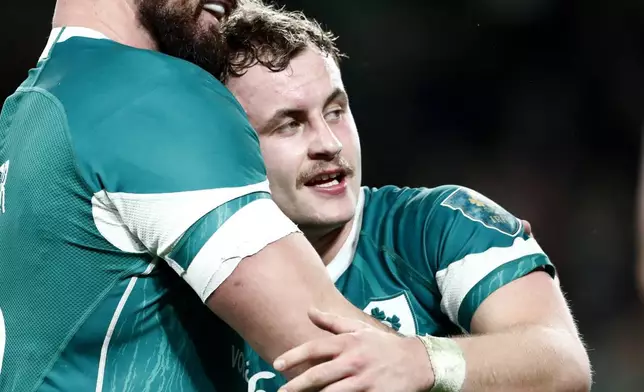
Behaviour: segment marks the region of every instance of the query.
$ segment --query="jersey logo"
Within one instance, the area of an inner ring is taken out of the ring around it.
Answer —
[[[269,380],[275,377],[275,374],[271,372],[265,371],[263,371],[253,375],[248,381],[248,385],[247,390],[249,392],[266,392],[262,389],[257,389],[258,387],[257,385],[260,380]]]
[[[412,336],[417,334],[417,324],[406,293],[395,294],[397,295],[372,300],[364,309],[364,312],[371,315],[385,324],[404,335]]]
[[[467,219],[480,223],[486,227],[500,232],[506,235],[513,237],[517,235],[521,229],[521,225],[519,220],[507,211],[493,201],[479,193],[470,189],[461,187],[448,196],[441,204],[441,205],[461,212]]]
[[[9,165],[10,161],[6,161],[5,163],[0,166],[0,212],[5,214],[5,188],[8,175]]]
[[[371,310],[371,316],[398,332],[401,326],[400,322],[400,318],[394,314],[390,317],[386,316],[388,315],[378,307],[376,307]]]

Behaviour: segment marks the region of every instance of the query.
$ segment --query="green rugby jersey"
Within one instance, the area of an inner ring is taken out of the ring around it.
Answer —
[[[16,92],[5,101],[0,118],[0,392],[63,391],[212,391],[216,372],[209,368],[184,319],[184,303],[195,303],[207,313],[203,302],[230,275],[242,258],[255,253],[271,242],[297,230],[271,200],[258,140],[237,100],[213,77],[190,63],[155,52],[121,45],[85,27],[54,28],[41,59]]]
[[[555,269],[534,239],[525,233],[520,221],[497,204],[480,194],[465,187],[443,186],[431,189],[414,189],[389,186],[378,189],[363,187],[351,233],[336,258],[329,263],[327,270],[344,296],[356,306],[405,335],[425,334],[448,336],[470,332],[470,322],[479,305],[497,289],[535,270],[543,269],[555,278]],[[230,348],[220,347],[217,351],[227,355],[228,365],[236,379],[231,381],[230,391],[275,392],[284,382],[284,378],[259,358],[257,354],[241,340],[235,341],[229,337]]]

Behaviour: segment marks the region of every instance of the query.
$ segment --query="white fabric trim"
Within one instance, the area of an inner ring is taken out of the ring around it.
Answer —
[[[6,334],[5,323],[3,313],[1,309],[0,310],[0,375],[2,372],[2,367],[4,355],[6,339]]]
[[[96,227],[103,237],[118,249],[131,253],[139,253],[145,251],[157,256],[165,258],[182,235],[195,223],[209,212],[233,199],[256,192],[270,192],[268,180],[256,184],[239,187],[168,193],[150,194],[113,193],[103,191],[97,192],[92,199],[92,211]]]
[[[467,294],[482,280],[495,269],[507,263],[528,255],[545,254],[533,237],[526,240],[519,237],[514,240],[512,245],[508,247],[492,247],[481,253],[466,255],[463,259],[453,262],[446,268],[439,271],[436,275],[439,290],[442,295],[441,306],[442,312],[449,316],[450,320],[457,325],[460,306]]]
[[[334,284],[343,275],[352,263],[354,258],[358,243],[362,224],[364,204],[365,198],[364,193],[364,189],[360,189],[354,217],[351,230],[347,238],[338,253],[334,258],[326,267],[328,273]]]
[[[10,162],[8,159],[7,161],[0,165],[0,213],[5,214],[5,205],[6,183],[8,178],[8,174]]]
[[[229,277],[242,260],[246,257],[254,255],[270,244],[293,233],[299,232],[297,226],[289,220],[271,199],[260,199],[250,203],[239,210],[227,220],[221,226],[204,245],[187,269],[184,278],[197,293],[204,302],[208,299],[213,292]]]
[[[48,56],[54,44],[63,42],[73,37],[82,37],[96,39],[109,39],[107,36],[97,31],[85,27],[69,26],[70,27],[65,27],[63,33],[61,34],[63,27],[59,27],[52,29],[46,45],[39,59],[39,61],[45,60]]]
[[[128,253],[146,253],[145,247],[130,231],[124,222],[120,217],[118,211],[109,198],[108,194],[104,191],[95,193],[91,200],[93,220],[98,231],[105,239],[118,249]]]

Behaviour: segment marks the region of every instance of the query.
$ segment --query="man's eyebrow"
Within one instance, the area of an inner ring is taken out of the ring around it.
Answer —
[[[333,91],[327,98],[324,103],[323,107],[325,107],[337,100],[342,100],[340,101],[348,102],[348,96],[345,90],[339,87],[338,87],[333,90]]]
[[[283,108],[275,111],[271,116],[257,131],[259,134],[273,129],[283,118],[301,118],[304,114],[304,110],[291,108]],[[333,102],[337,100],[348,102],[348,95],[344,89],[336,87],[325,100],[323,107],[326,107]]]
[[[260,133],[270,130],[276,126],[283,118],[297,118],[301,116],[302,110],[295,109],[289,108],[283,108],[274,112],[274,114],[269,118],[270,119],[263,124],[257,131]]]

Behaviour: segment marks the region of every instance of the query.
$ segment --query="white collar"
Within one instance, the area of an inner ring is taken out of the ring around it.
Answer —
[[[364,204],[364,189],[361,189],[358,198],[355,215],[350,233],[338,253],[330,263],[326,267],[329,274],[334,283],[342,276],[352,263],[354,258],[359,239],[362,224]]]
[[[70,26],[66,27],[57,27],[52,29],[47,43],[39,59],[39,61],[45,60],[49,55],[52,48],[55,43],[63,42],[73,37],[82,37],[94,39],[108,39],[108,37],[97,31],[85,27]]]

